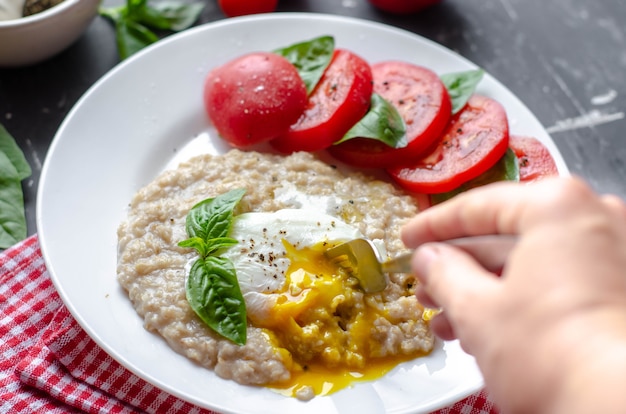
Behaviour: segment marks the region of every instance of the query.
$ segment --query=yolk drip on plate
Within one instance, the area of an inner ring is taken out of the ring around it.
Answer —
[[[254,325],[266,329],[266,333],[287,361],[291,361],[291,379],[287,382],[269,386],[288,396],[296,396],[304,389],[312,389],[315,395],[327,395],[350,385],[356,381],[379,379],[401,362],[413,359],[420,354],[388,356],[383,346],[370,333],[378,320],[385,318],[386,310],[377,301],[369,300],[359,288],[358,281],[348,275],[335,264],[324,257],[324,251],[333,246],[327,243],[319,243],[311,247],[297,248],[282,240],[290,262],[283,291],[279,292],[267,317],[259,318],[249,315]]]

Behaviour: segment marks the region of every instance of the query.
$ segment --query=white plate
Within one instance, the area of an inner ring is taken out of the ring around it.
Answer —
[[[202,101],[203,80],[209,69],[245,52],[271,49],[326,34],[334,35],[338,47],[352,49],[371,62],[394,59],[410,61],[430,67],[440,74],[473,68],[473,64],[448,50],[413,34],[376,23],[335,16],[283,13],[224,20],[189,30],[160,42],[116,67],[89,90],[71,111],[56,135],[44,165],[38,197],[37,221],[41,247],[53,281],[69,310],[93,339],[116,360],[145,380],[181,398],[205,408],[234,413],[402,413],[427,412],[449,404],[481,388],[482,378],[473,359],[464,353],[456,342],[440,343],[431,355],[400,366],[378,381],[360,384],[327,397],[319,397],[307,403],[284,397],[264,388],[246,387],[221,379],[208,370],[198,367],[170,349],[161,338],[146,331],[116,279],[116,229],[133,194],[165,168],[197,151],[223,152],[227,148],[215,135],[205,116]],[[510,92],[487,74],[477,91],[500,101],[508,112],[512,132],[537,136],[551,150],[562,173],[567,169],[553,142],[532,113]]]

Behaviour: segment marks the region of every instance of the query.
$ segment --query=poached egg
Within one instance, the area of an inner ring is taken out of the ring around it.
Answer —
[[[385,356],[383,351],[378,352],[382,345],[371,338],[371,330],[377,320],[385,315],[385,309],[375,306],[368,306],[357,280],[347,275],[345,271],[324,256],[326,250],[342,242],[363,236],[358,229],[333,216],[308,209],[284,209],[274,212],[251,212],[235,216],[230,236],[240,242],[220,254],[233,262],[246,305],[248,319],[251,324],[262,329],[288,366],[292,374],[289,382],[268,385],[286,395],[306,399],[319,395],[326,395],[348,386],[357,380],[368,380],[379,378],[400,362],[416,356]]]

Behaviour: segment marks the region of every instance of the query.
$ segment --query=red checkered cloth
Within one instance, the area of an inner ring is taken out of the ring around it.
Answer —
[[[64,306],[51,281],[41,254],[37,237],[31,237],[0,254],[0,412],[20,414],[43,413],[125,413],[212,413],[179,399],[155,387],[136,376],[120,365],[108,355],[83,331]],[[497,414],[497,410],[486,394],[482,391],[435,413],[440,414]]]

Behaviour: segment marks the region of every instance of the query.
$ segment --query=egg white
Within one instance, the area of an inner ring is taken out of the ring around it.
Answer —
[[[235,216],[230,236],[240,242],[221,253],[222,256],[231,260],[235,267],[240,287],[249,312],[262,318],[274,304],[277,296],[272,294],[283,290],[287,281],[287,272],[290,262],[283,244],[283,240],[297,248],[309,247],[326,241],[331,242],[345,241],[363,236],[359,230],[335,217],[307,209],[285,209],[274,212],[257,212],[245,213]]]

